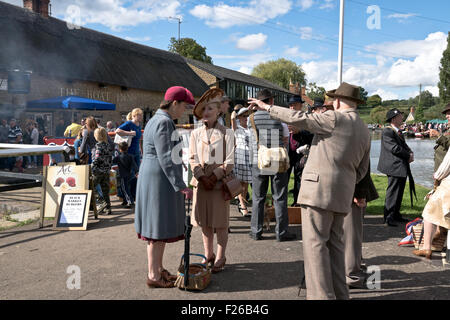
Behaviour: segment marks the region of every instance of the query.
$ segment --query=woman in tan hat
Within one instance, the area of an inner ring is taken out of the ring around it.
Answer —
[[[191,183],[194,187],[193,204],[193,225],[202,227],[202,232],[206,261],[203,262],[213,265],[212,272],[215,273],[223,270],[226,260],[225,252],[228,240],[229,215],[230,201],[224,199],[222,188],[223,184],[222,179],[232,172],[234,160],[234,136],[232,132],[217,122],[220,112],[221,98],[223,94],[223,90],[214,88],[206,91],[194,107],[194,115],[199,119],[203,119],[203,125],[192,132],[190,138],[190,164],[193,174]],[[215,230],[217,235],[217,258],[214,252],[213,247]]]

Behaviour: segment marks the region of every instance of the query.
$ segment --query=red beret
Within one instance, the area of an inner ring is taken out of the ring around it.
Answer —
[[[179,86],[175,86],[168,88],[164,96],[164,100],[169,101],[176,101],[174,100],[180,101],[184,101],[188,103],[189,104],[194,105],[195,101],[193,96],[191,92],[187,89],[183,87]]]

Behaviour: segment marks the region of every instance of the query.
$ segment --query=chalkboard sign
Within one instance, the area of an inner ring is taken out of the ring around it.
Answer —
[[[79,191],[72,191],[62,192],[61,197],[57,211],[56,216],[54,223],[54,229],[67,230],[86,230],[89,211],[89,206],[91,199],[92,190],[83,190]]]

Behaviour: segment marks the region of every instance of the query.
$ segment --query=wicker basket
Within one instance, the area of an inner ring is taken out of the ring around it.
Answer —
[[[192,290],[199,291],[205,289],[209,285],[211,277],[211,270],[209,265],[200,263],[189,263],[189,278],[187,287],[184,286],[185,273],[184,260],[184,256],[182,256],[179,268],[178,267],[177,278],[174,285],[180,289],[187,290]],[[205,256],[198,254],[189,254],[192,256],[196,256],[201,257],[206,260]]]
[[[414,246],[417,250],[418,249],[423,246],[424,242],[423,229],[423,223],[420,223],[412,227],[413,231]],[[432,252],[433,251],[441,252],[446,245],[447,235],[446,233],[441,232],[439,237],[433,240],[431,248]]]

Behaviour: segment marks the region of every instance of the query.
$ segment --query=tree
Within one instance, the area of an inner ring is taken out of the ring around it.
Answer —
[[[310,99],[315,100],[313,99],[319,98],[324,99],[325,94],[326,92],[325,88],[317,86],[316,83],[309,83],[306,92],[306,94]]]
[[[378,94],[374,94],[376,95],[373,95],[368,98],[367,99],[366,104],[371,107],[373,107],[378,106],[382,104],[382,99]]]
[[[359,89],[360,87],[360,99],[364,101],[364,105],[367,105],[368,92],[362,87],[360,85]]]
[[[445,105],[450,102],[450,33],[449,31],[447,41],[447,49],[443,52],[443,56],[441,60],[440,73],[439,75],[440,79],[439,84],[438,82],[440,100],[443,105]]]
[[[424,109],[422,105],[419,105],[416,109],[414,114],[415,122],[423,122],[425,118],[424,113]]]
[[[389,109],[385,107],[380,106],[376,106],[378,107],[373,108],[370,113],[370,118],[372,122],[373,123],[384,124],[386,121],[386,116],[387,112]]]
[[[254,67],[251,74],[256,77],[262,78],[272,82],[288,90],[290,82],[294,83],[298,83],[302,86],[306,85],[305,73],[299,65],[292,61],[281,58],[281,59],[269,61],[264,63],[261,63]]]
[[[177,53],[185,57],[193,59],[212,64],[212,58],[206,54],[206,47],[203,47],[199,44],[192,38],[182,38],[178,40],[173,37],[170,40],[169,51],[172,52]]]
[[[424,90],[426,91],[420,92],[422,93],[415,98],[417,100],[417,104],[419,104],[419,98],[420,100],[420,106],[421,106],[425,108],[429,108],[434,105],[434,101],[432,93],[431,94],[428,90]]]

